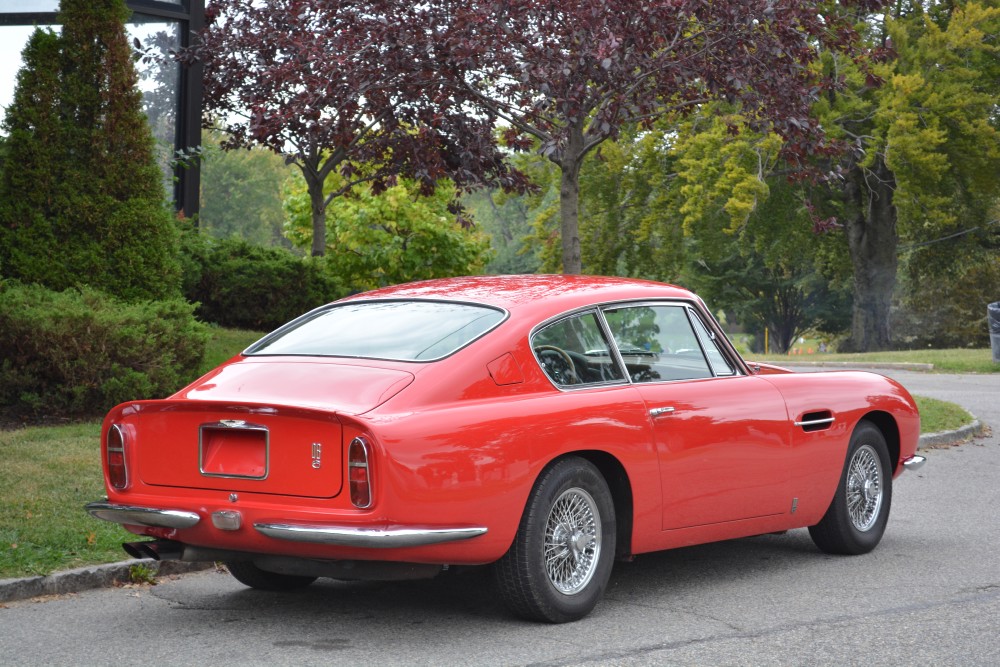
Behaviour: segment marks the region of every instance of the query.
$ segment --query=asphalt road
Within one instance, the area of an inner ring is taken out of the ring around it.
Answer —
[[[153,587],[118,588],[9,604],[0,610],[0,665],[528,665],[999,665],[1000,657],[1000,438],[994,435],[958,447],[930,450],[926,467],[897,479],[889,527],[881,544],[871,555],[838,558],[818,553],[804,530],[641,556],[635,562],[617,565],[606,597],[591,616],[574,624],[555,626],[526,623],[510,617],[492,595],[487,572],[472,571],[421,582],[354,584],[324,581],[292,594],[269,594],[246,589],[225,574],[211,571],[171,579]],[[889,372],[917,393],[959,402],[1000,433],[1000,376],[956,376]]]

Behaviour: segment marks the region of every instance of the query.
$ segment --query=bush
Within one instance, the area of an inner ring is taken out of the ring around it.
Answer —
[[[194,319],[192,306],[179,299],[155,302],[126,303],[89,288],[53,292],[40,286],[11,282],[0,286],[0,418],[11,419],[81,418],[99,416],[118,403],[134,399],[163,397],[175,392],[196,378],[208,337],[204,327]]]
[[[282,248],[257,246],[236,238],[214,240],[190,230],[182,243],[183,290],[187,299],[200,304],[196,312],[201,319],[225,327],[258,330],[271,330],[307,311],[337,298],[342,294],[335,279],[328,273],[322,260],[300,257]]]

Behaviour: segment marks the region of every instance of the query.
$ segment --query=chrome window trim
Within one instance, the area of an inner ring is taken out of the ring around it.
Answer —
[[[686,313],[696,337],[702,349],[702,353],[713,376],[723,378],[738,375],[738,369],[736,365],[732,363],[732,360],[728,359],[723,351],[716,343],[717,337],[716,333],[703,321],[696,310],[689,305],[686,308]],[[708,353],[708,348],[709,344],[713,346],[732,368],[732,372],[727,374],[717,373]],[[708,340],[704,340],[702,330],[711,338]],[[701,329],[694,325],[695,320],[701,325]]]
[[[490,333],[509,319],[511,313],[506,309],[495,305],[463,300],[452,300],[440,298],[398,297],[379,299],[354,299],[322,305],[298,317],[269,333],[243,350],[240,354],[245,357],[292,357],[346,359],[359,359],[421,364],[428,364],[443,360],[459,352]],[[362,304],[383,303],[415,303],[413,302],[436,303],[463,305],[492,310],[501,313],[502,317],[493,325],[465,343],[444,355],[430,359],[404,359],[393,357],[354,355],[272,353],[258,353],[256,350],[279,338],[289,331],[335,308]]]
[[[663,306],[681,307],[694,311],[710,334],[714,334],[718,342],[721,329],[713,316],[707,324],[698,306],[705,303],[695,295],[694,299],[675,298],[653,299],[646,297],[628,300],[601,302],[570,310],[551,317],[532,327],[528,335],[529,346],[537,364],[539,359],[534,355],[533,338],[538,331],[561,320],[591,311],[596,311],[603,335],[611,344],[612,354],[624,376],[622,381],[596,383],[580,385],[559,385],[552,381],[539,365],[539,369],[547,381],[560,392],[572,392],[641,384],[646,385],[713,380],[717,379],[722,380],[750,376],[749,368],[722,331],[722,338],[726,343],[717,346],[721,354],[733,365],[734,371],[733,375],[716,375],[713,368],[706,358],[711,376],[702,378],[693,378],[674,380],[661,380],[642,383],[634,383],[626,371],[624,361],[612,334],[604,313],[606,309],[620,307]],[[700,336],[691,326],[696,338],[700,342]]]

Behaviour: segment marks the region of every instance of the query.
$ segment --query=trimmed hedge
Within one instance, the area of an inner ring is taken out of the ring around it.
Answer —
[[[192,306],[181,300],[127,303],[86,287],[56,292],[37,285],[24,285],[14,281],[0,285],[0,416],[6,420],[25,419],[42,420],[101,416],[114,405],[132,399],[166,397],[196,378],[208,338],[205,327],[194,319]]]
[[[337,282],[325,269],[324,261],[301,257],[283,248],[257,246],[237,238],[215,240],[192,230],[184,235],[182,245],[183,291],[188,300],[199,304],[196,313],[200,319],[223,327],[266,331],[271,330],[314,308],[339,298],[343,294]]]

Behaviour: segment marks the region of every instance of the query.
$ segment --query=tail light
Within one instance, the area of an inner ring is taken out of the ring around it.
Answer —
[[[126,462],[126,442],[127,438],[125,429],[120,424],[112,424],[108,430],[105,445],[105,451],[108,479],[110,484],[114,489],[123,490],[128,486],[128,476]]]
[[[350,445],[348,455],[348,473],[351,501],[354,506],[361,509],[367,508],[372,504],[371,483],[371,478],[369,462],[369,451],[367,443],[361,438],[354,438]]]

